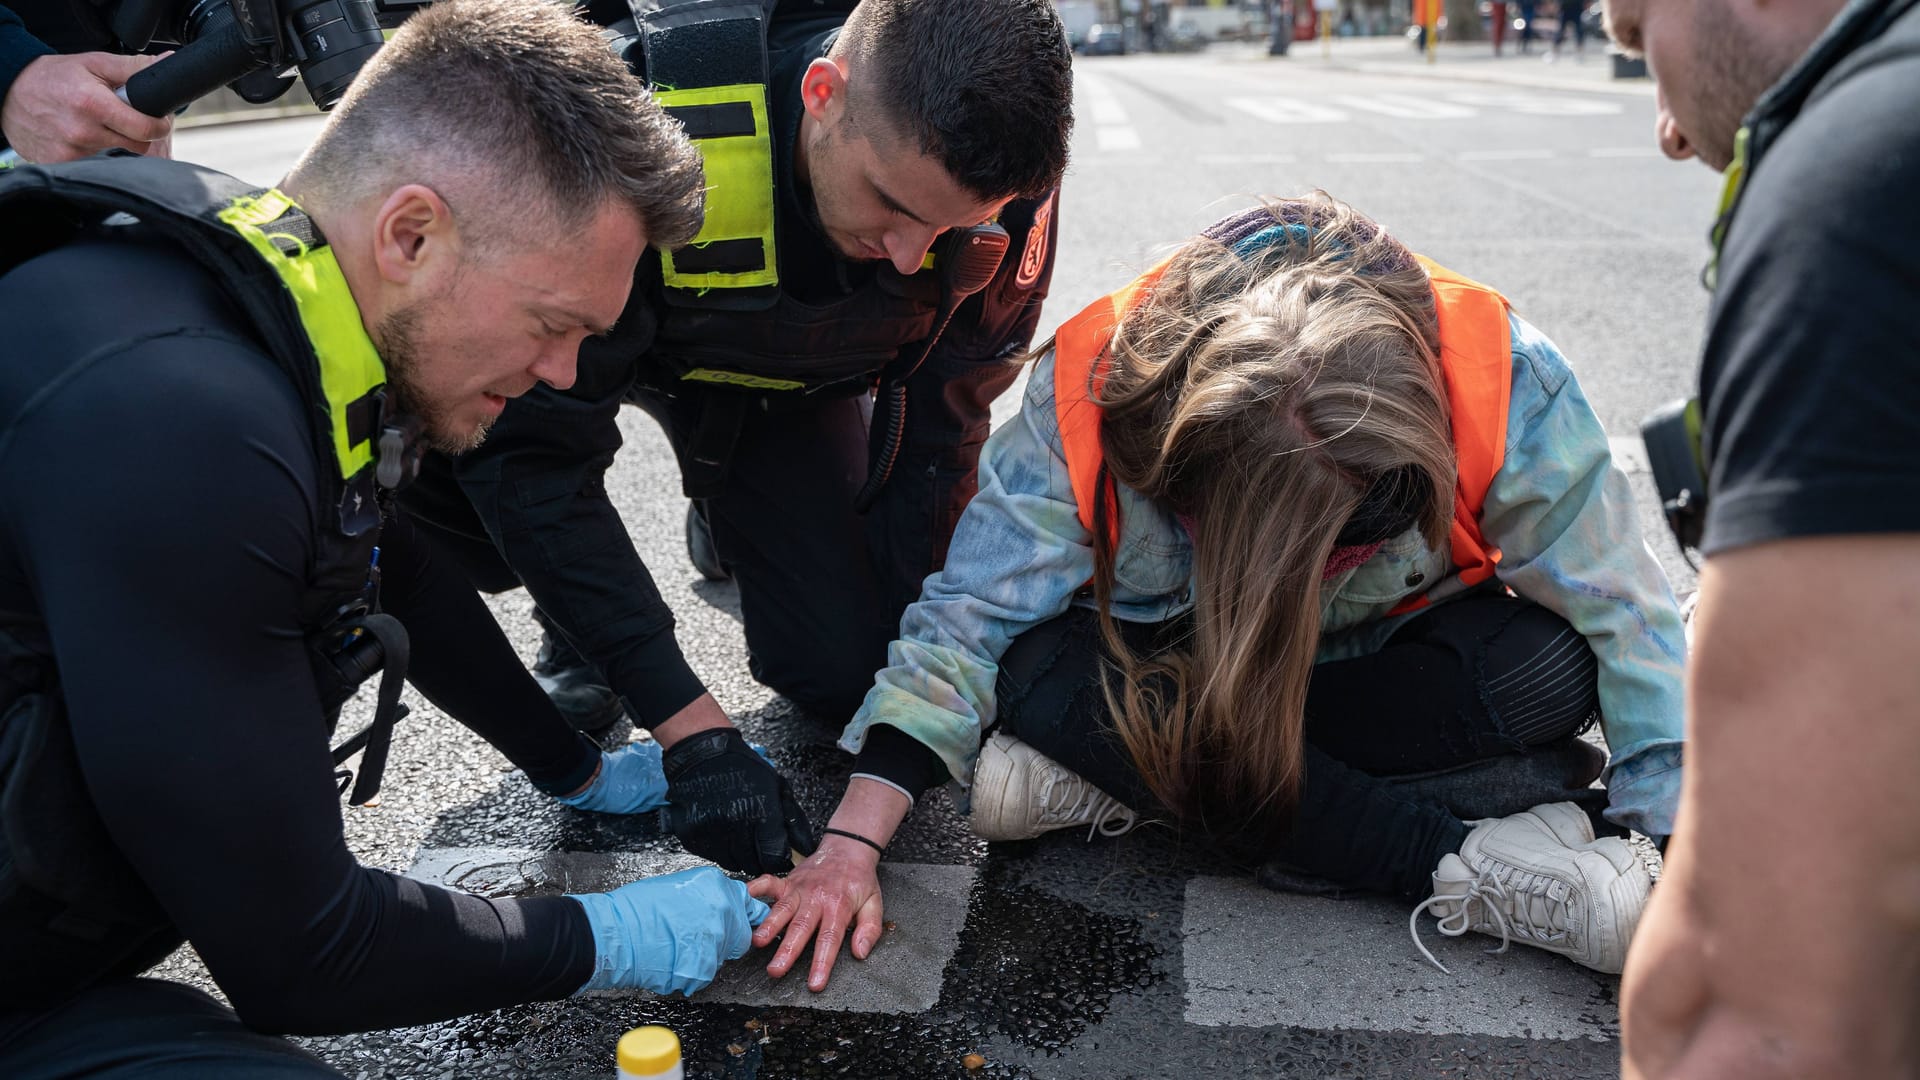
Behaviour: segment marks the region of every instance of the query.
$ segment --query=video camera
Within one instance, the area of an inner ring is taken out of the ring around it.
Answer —
[[[135,74],[119,94],[132,106],[149,115],[163,116],[227,83],[246,101],[258,104],[276,99],[291,86],[295,68],[317,106],[324,110],[336,104],[362,66],[384,42],[385,33],[429,0],[105,0],[100,17],[120,48],[129,53],[150,52],[155,45],[177,45],[173,55]]]
[[[1704,533],[1708,502],[1706,474],[1701,446],[1702,414],[1698,398],[1672,402],[1645,418],[1640,428],[1664,515],[1683,552],[1691,563],[1690,552],[1698,548]]]

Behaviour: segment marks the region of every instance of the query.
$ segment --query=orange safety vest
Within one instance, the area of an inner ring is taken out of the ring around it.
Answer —
[[[1451,557],[1463,584],[1476,585],[1493,577],[1501,552],[1481,534],[1480,517],[1491,481],[1503,463],[1512,377],[1509,304],[1499,292],[1422,258],[1418,260],[1429,276],[1437,307],[1442,375],[1445,381],[1457,462],[1457,481],[1450,537]],[[1096,402],[1109,360],[1108,345],[1120,320],[1158,280],[1168,266],[1164,261],[1124,288],[1091,304],[1056,331],[1054,352],[1056,413],[1072,488],[1082,525],[1093,531],[1095,498],[1107,499],[1111,539],[1118,544],[1118,511],[1110,478],[1105,492],[1095,493],[1104,456],[1099,434],[1103,411]],[[1393,613],[1413,610],[1427,603],[1425,595],[1405,600]]]

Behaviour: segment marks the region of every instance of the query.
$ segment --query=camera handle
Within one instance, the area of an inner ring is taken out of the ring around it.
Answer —
[[[267,60],[271,48],[259,49],[224,4],[209,16],[209,25],[202,34],[170,56],[134,74],[116,94],[138,111],[154,117],[166,116],[190,102],[254,70]]]

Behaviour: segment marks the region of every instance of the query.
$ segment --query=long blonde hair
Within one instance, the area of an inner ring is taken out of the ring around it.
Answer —
[[[1351,208],[1320,193],[1233,217],[1180,248],[1146,298],[1123,317],[1112,339],[1106,381],[1098,394],[1104,467],[1110,477],[1180,515],[1193,533],[1197,593],[1192,639],[1151,660],[1133,655],[1111,616],[1115,553],[1107,522],[1096,522],[1094,590],[1111,667],[1104,689],[1116,729],[1150,790],[1168,809],[1214,833],[1290,821],[1302,773],[1303,709],[1320,633],[1323,571],[1343,530],[1383,515],[1393,533],[1416,525],[1431,546],[1444,541],[1451,515],[1456,465],[1440,366],[1436,315],[1428,278],[1404,247]]]

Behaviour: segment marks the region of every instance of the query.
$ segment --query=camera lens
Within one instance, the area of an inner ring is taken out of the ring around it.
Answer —
[[[294,35],[301,76],[314,102],[322,109],[330,109],[342,96],[361,67],[385,41],[371,0],[317,0],[313,3],[289,7],[289,22]]]

